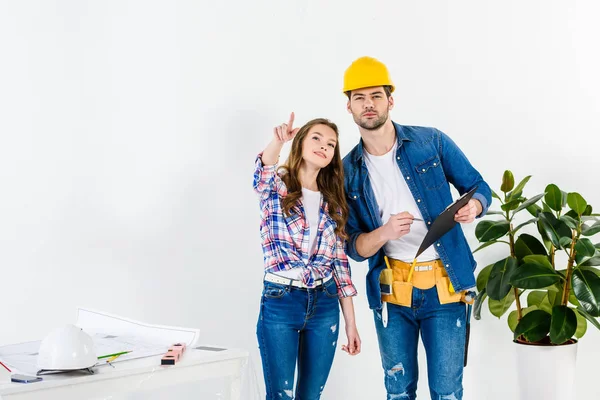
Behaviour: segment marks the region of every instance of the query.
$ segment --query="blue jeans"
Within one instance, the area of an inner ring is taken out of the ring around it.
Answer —
[[[257,335],[263,367],[267,400],[279,400],[292,399],[296,364],[298,365],[298,372],[295,396],[295,400],[316,400],[320,398],[331,368],[337,343],[339,327],[339,300],[335,281],[332,279],[316,289],[305,289],[265,282],[261,302],[261,308],[257,326]]]
[[[440,305],[438,298],[436,286],[430,289],[424,290],[413,288],[411,308],[388,303],[388,327],[383,326],[380,310],[374,310],[375,325],[378,337],[381,357],[385,376],[384,380],[388,400],[395,399],[412,400],[416,398],[418,370],[417,348],[420,333],[426,352],[430,394],[432,400],[462,400],[463,394],[462,384],[466,330],[466,306],[462,302]]]

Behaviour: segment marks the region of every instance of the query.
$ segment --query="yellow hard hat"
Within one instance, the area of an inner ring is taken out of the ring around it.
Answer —
[[[343,91],[344,93],[349,91],[363,88],[379,86],[391,86],[391,93],[395,90],[387,68],[384,64],[375,58],[365,56],[355,60],[346,70],[344,76],[344,86]]]

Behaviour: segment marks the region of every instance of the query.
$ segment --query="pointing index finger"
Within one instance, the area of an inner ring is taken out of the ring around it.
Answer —
[[[290,117],[288,124],[288,130],[291,131],[293,130],[293,124],[295,116],[294,112],[291,112]]]

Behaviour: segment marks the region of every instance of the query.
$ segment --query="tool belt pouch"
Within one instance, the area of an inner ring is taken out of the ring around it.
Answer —
[[[383,269],[380,275],[380,287],[382,290],[382,301],[406,307],[411,307],[412,303],[412,293],[413,287],[412,283],[394,280],[393,270],[389,269]],[[390,292],[387,288],[391,288],[391,292],[391,294],[384,294]]]
[[[379,278],[381,294],[384,295],[391,295],[392,293],[393,281],[394,281],[393,276],[393,272],[390,268],[386,268],[381,271],[380,278]]]
[[[460,293],[450,292],[450,281],[448,277],[439,277],[436,282],[436,286],[439,300],[440,304],[447,304],[451,303],[460,302],[462,298],[462,294]]]

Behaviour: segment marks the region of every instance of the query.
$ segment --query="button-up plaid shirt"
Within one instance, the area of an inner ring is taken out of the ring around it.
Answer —
[[[277,165],[267,166],[263,165],[260,153],[256,160],[254,176],[254,190],[259,196],[261,215],[260,229],[264,259],[265,272],[275,273],[279,271],[295,268],[303,268],[302,280],[309,289],[315,287],[315,280],[328,277],[332,274],[338,289],[339,297],[355,296],[357,292],[352,280],[348,261],[344,248],[344,243],[335,233],[336,224],[329,215],[327,202],[321,199],[320,214],[317,236],[315,240],[317,245],[313,254],[309,256],[309,226],[301,199],[292,209],[289,217],[284,215],[281,199],[287,195],[287,188],[277,172]]]

